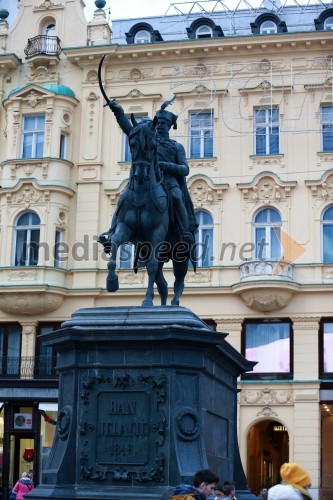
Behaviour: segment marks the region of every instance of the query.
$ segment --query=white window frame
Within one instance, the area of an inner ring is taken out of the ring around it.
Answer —
[[[198,245],[199,254],[197,263],[197,267],[213,267],[213,260],[210,260],[210,256],[214,257],[214,222],[212,214],[206,210],[196,210],[195,213],[198,225],[198,230],[195,236],[196,240],[196,243],[203,244],[203,234],[204,230],[209,231],[211,235],[209,248],[208,252],[209,264],[207,265],[203,264],[202,246]],[[211,223],[208,224],[203,222],[204,214],[208,214],[211,218]]]
[[[212,157],[214,153],[214,117],[213,112],[206,112],[202,113],[190,113],[189,118],[189,149],[190,155],[189,153],[190,158],[199,158]],[[200,142],[199,156],[192,156],[192,150],[191,146],[192,132],[196,132],[194,131],[199,131],[199,136],[198,138]],[[210,116],[210,124],[206,125],[192,126],[192,119],[201,115],[201,116],[205,115]],[[206,146],[205,148],[206,141],[205,132],[211,133],[212,145],[212,154],[209,156],[205,156],[205,152]]]
[[[324,152],[328,152],[333,151],[333,147],[331,148],[325,148],[324,139],[324,126],[329,126],[332,136],[332,137],[331,141],[333,145],[333,104],[329,105],[321,105],[320,113],[321,119],[321,150]],[[324,120],[323,117],[323,109],[326,108],[330,108],[331,110],[331,117],[330,121],[329,119]]]
[[[134,264],[135,250],[135,245],[129,242],[122,244],[119,248],[117,254],[117,268],[125,270],[132,269]],[[120,257],[121,251],[125,250],[131,253],[130,260],[130,262],[126,261],[126,266],[121,262]]]
[[[278,106],[273,106],[269,107],[255,108],[254,111],[254,154],[260,156],[271,155],[275,155],[280,154],[280,115]],[[256,141],[258,129],[265,129],[265,153],[259,153],[257,150],[257,141]],[[271,152],[270,142],[270,138],[272,134],[271,131],[274,128],[278,128],[278,148],[277,152]],[[265,122],[256,122],[257,111],[265,111]],[[271,116],[273,111],[277,111],[278,121],[272,121]]]
[[[260,209],[254,214],[252,226],[253,232],[253,241],[255,246],[254,251],[254,258],[257,259],[268,260],[272,259],[273,260],[280,259],[282,254],[282,250],[281,239],[280,242],[280,256],[272,256],[272,231],[276,232],[276,229],[282,227],[282,220],[280,212],[276,209],[272,207],[266,207]],[[255,222],[255,220],[261,211],[267,211],[270,220],[271,211],[276,212],[280,218],[279,222],[269,220],[265,222]],[[257,239],[257,229],[265,229],[265,243],[261,256],[257,255],[258,242]],[[279,237],[276,235],[277,239]]]
[[[204,25],[200,25],[196,30],[196,37],[197,39],[204,38],[212,38],[213,36],[213,32],[212,28],[208,25],[206,24],[202,24]]]
[[[59,158],[65,160],[67,159],[67,155],[68,139],[68,135],[63,132],[61,132],[60,135],[59,154]]]
[[[41,157],[43,157],[44,152],[45,138],[45,114],[39,114],[37,115],[25,115],[23,118],[22,129],[21,152],[20,157],[25,159],[32,158],[37,158],[36,154],[37,142],[37,138],[38,134],[43,134],[43,152]],[[32,135],[32,141],[31,156],[23,156],[24,148],[24,141],[26,136]],[[25,128],[25,121],[29,118],[35,118],[36,125],[34,129],[29,130]],[[37,122],[39,117],[43,117],[44,121],[44,125],[42,129],[37,128]]]
[[[63,230],[56,228],[55,233],[55,243],[53,255],[54,259],[54,267],[56,268],[60,268],[63,261],[59,260],[59,250],[57,250],[57,245],[61,245],[63,241]]]
[[[126,158],[126,154],[127,150],[131,155],[130,151],[129,142],[128,134],[127,136],[124,132],[123,137],[123,152],[122,156],[123,160],[121,161],[130,162],[131,162],[131,158],[127,159]],[[135,115],[135,118],[138,123],[140,123],[144,117],[148,116],[146,115]]]
[[[37,264],[30,264],[31,250],[32,252],[31,245],[31,230],[39,230],[39,244],[40,246],[40,219],[38,214],[33,211],[29,210],[22,213],[17,217],[14,228],[14,243],[13,266],[16,267],[30,267],[36,265],[38,265],[39,261],[39,255]],[[27,252],[24,264],[16,264],[17,246],[17,234],[21,231],[27,231],[27,235],[26,239],[24,243],[26,244],[27,248]],[[17,224],[20,218],[27,213],[30,215],[36,215],[39,219],[39,224],[32,224],[22,225],[18,226]],[[38,247],[38,254],[39,252],[39,246]]]
[[[275,22],[271,20],[265,20],[260,26],[260,34],[264,34],[267,35],[272,34],[276,34],[277,32],[277,26]]]
[[[333,263],[333,258],[332,259],[328,260],[325,260],[324,255],[324,226],[332,226],[333,228],[333,218],[331,219],[324,219],[325,215],[333,206],[329,205],[323,210],[321,220],[321,249],[322,249],[321,253],[321,257],[322,263],[326,264],[330,264]],[[332,250],[329,252],[332,254],[332,258],[333,256],[333,238],[332,240]]]
[[[134,44],[146,43],[150,43],[151,41],[151,34],[148,30],[142,29],[140,29],[134,36]]]

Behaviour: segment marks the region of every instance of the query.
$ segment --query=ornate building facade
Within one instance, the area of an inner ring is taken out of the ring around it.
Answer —
[[[0,89],[3,103],[0,112],[0,342],[0,427],[3,498],[19,473],[34,466],[36,483],[51,446],[56,421],[57,385],[54,354],[42,344],[40,335],[56,328],[78,308],[141,304],[147,279],[144,270],[134,275],[131,269],[132,248],[122,249],[128,258],[119,260],[120,289],[114,296],[105,291],[106,259],[97,242],[97,235],[107,229],[130,170],[129,145],[100,94],[97,75],[99,60],[106,53],[102,76],[104,88],[130,114],[153,117],[163,102],[177,95],[171,110],[178,115],[178,128],[171,136],[185,146],[190,172],[187,181],[199,225],[197,236],[199,265],[196,273],[189,269],[181,305],[189,308],[219,331],[229,333],[227,340],[257,366],[240,379],[238,437],[242,461],[251,488],[256,494],[262,484],[269,487],[279,481],[278,469],[285,460],[299,462],[311,473],[313,498],[332,499],[333,451],[333,316],[331,304],[333,288],[333,9],[324,4],[282,6],[268,0],[261,7],[229,10],[219,1],[211,11],[204,0],[199,13],[181,11],[144,19],[107,20],[104,1],[97,1],[93,20],[86,21],[83,0],[20,0],[9,24],[6,12],[0,10]],[[166,277],[172,289],[172,269],[166,265]]]

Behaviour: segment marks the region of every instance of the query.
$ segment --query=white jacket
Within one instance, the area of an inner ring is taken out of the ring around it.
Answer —
[[[303,500],[303,497],[301,493],[290,485],[286,484],[278,484],[268,490],[268,500]]]

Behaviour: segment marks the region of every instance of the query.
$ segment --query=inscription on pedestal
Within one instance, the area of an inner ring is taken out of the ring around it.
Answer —
[[[128,373],[108,373],[100,369],[100,373],[82,381],[80,412],[80,478],[84,481],[105,481],[111,483],[140,483],[150,481],[164,483],[165,458],[164,445],[167,425],[165,408],[166,400],[166,379],[163,375],[159,376],[147,374],[132,375]]]
[[[148,462],[149,436],[150,432],[149,425],[150,418],[149,411],[149,396],[143,392],[107,392],[98,394],[97,403],[97,416],[98,428],[96,444],[96,459],[99,464],[144,464]]]

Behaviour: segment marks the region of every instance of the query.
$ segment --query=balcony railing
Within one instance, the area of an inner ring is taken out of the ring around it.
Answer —
[[[55,56],[59,57],[61,52],[60,39],[56,36],[52,36],[40,35],[33,38],[28,39],[28,43],[24,51],[27,59],[28,59],[37,55],[42,55]]]
[[[12,357],[2,356],[0,359],[0,378],[20,378],[24,379],[43,378],[56,378],[57,376],[55,365],[56,359],[48,356],[30,357]]]
[[[267,259],[263,260],[257,259],[259,260],[244,261],[240,266],[241,276],[241,280],[247,278],[253,278],[262,276],[266,276],[282,278],[286,278],[293,279],[293,264],[290,262],[282,260]]]

